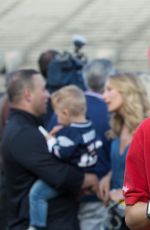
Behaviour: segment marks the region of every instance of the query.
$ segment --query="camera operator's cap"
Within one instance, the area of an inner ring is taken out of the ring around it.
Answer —
[[[83,45],[87,44],[87,40],[84,36],[80,35],[74,35],[72,40],[73,40],[74,43],[78,42],[82,44]]]

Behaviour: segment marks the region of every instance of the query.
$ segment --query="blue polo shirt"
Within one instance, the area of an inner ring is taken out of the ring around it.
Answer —
[[[126,146],[123,152],[124,153],[120,153],[120,140],[121,139],[117,138],[113,140],[111,146],[111,161],[112,177],[112,181],[111,188],[114,189],[122,188],[123,184],[124,176],[125,166],[126,156],[128,151],[129,145]]]

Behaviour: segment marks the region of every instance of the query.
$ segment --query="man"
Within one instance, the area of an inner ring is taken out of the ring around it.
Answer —
[[[86,189],[91,192],[98,192],[98,185],[97,178],[91,174],[86,174],[84,175],[76,168],[68,164],[63,163],[51,156],[48,151],[47,144],[45,139],[38,129],[39,123],[38,116],[46,112],[47,103],[49,98],[49,94],[45,88],[45,81],[41,75],[35,70],[21,70],[10,74],[7,84],[7,92],[11,108],[10,117],[4,131],[2,142],[2,149],[4,160],[6,180],[6,185],[8,197],[8,202],[9,212],[8,221],[10,230],[26,230],[29,223],[29,215],[28,194],[32,185],[37,178],[40,178],[50,185],[57,189],[62,191],[60,196],[49,203],[49,213],[48,217],[47,230],[51,229],[58,230],[78,230],[77,213],[77,207],[78,205],[76,196],[80,190],[84,190]]]
[[[48,67],[50,63],[54,60],[59,53],[58,51],[51,49],[41,53],[38,59],[38,64],[40,72],[44,78],[46,82],[46,85],[49,92],[50,90],[48,84]],[[41,119],[42,119],[44,124],[43,124],[46,129],[47,125],[47,124],[49,120],[53,113],[52,105],[51,104],[51,100],[49,100],[47,104],[47,112],[44,114],[42,114]]]
[[[126,220],[126,223],[130,229],[135,230],[150,230],[150,143],[149,139],[150,133],[150,119],[148,118],[138,127],[133,137],[128,153],[126,160],[126,164],[125,175],[123,190],[125,198],[126,208],[126,212],[125,216]]]

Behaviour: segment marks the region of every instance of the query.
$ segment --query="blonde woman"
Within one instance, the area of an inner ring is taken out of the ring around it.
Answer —
[[[108,135],[112,140],[110,157],[111,159],[111,171],[101,180],[100,185],[101,196],[104,202],[108,203],[108,200],[112,200],[117,201],[123,199],[122,190],[123,183],[124,177],[125,163],[126,157],[131,140],[135,130],[144,118],[148,116],[150,106],[147,99],[146,93],[143,86],[139,79],[135,75],[128,73],[123,73],[121,74],[116,74],[108,78],[106,82],[103,97],[108,107],[109,112],[111,112],[110,125],[111,129],[108,133]]]

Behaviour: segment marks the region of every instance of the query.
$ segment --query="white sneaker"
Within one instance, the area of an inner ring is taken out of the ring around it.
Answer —
[[[26,230],[38,230],[34,227],[32,226],[28,226],[30,227]]]

